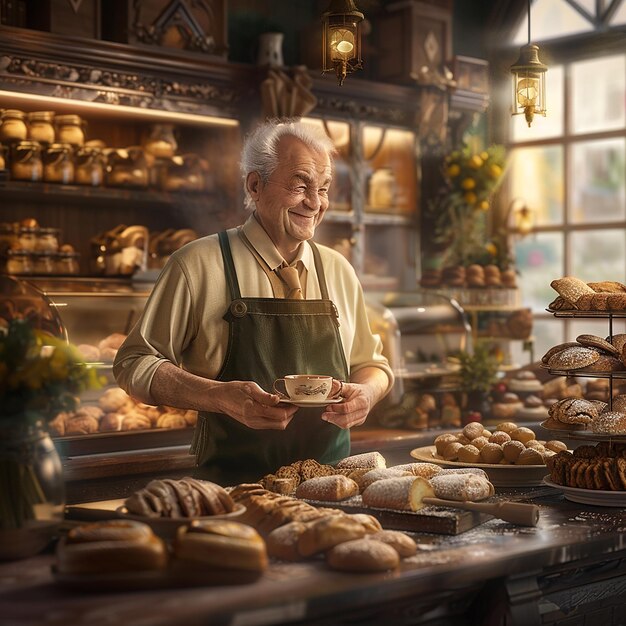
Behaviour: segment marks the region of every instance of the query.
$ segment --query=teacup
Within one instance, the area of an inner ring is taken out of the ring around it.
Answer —
[[[293,374],[278,379],[273,383],[274,390],[278,395],[284,398],[295,402],[316,403],[324,402],[328,399],[331,392],[333,379],[332,376],[303,374]],[[285,390],[283,391],[279,388],[281,384],[284,385]]]

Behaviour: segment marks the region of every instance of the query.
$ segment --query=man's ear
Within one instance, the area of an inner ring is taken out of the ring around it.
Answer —
[[[258,172],[251,172],[247,175],[246,182],[246,186],[247,190],[251,197],[255,202],[258,198],[262,190],[263,186],[261,178]]]

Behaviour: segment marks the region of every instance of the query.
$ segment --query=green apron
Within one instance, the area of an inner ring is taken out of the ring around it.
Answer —
[[[318,249],[311,243],[322,299],[306,300],[242,297],[233,261],[227,232],[220,232],[219,237],[231,302],[223,318],[229,323],[229,339],[225,360],[217,377],[219,381],[251,380],[270,393],[276,379],[292,373],[329,375],[347,382],[349,374],[340,338],[337,309],[329,298],[323,269]],[[191,449],[201,470],[198,475],[210,479],[248,481],[255,480],[297,460],[315,459],[321,463],[332,464],[350,454],[350,432],[320,419],[324,408],[299,408],[286,430],[250,429],[229,416],[216,413],[200,413]]]

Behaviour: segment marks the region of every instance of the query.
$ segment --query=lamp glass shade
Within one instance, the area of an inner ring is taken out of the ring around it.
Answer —
[[[535,44],[529,44],[521,48],[519,60],[511,67],[513,92],[512,97],[512,115],[524,114],[529,127],[535,115],[546,115],[546,100],[545,75],[548,67],[540,62],[538,55],[539,49]]]
[[[341,85],[347,74],[362,68],[361,51],[361,28],[364,17],[357,9],[351,0],[335,1],[330,4],[328,12],[324,13],[322,21],[323,33],[323,47],[322,72],[324,73],[332,71],[336,73]]]

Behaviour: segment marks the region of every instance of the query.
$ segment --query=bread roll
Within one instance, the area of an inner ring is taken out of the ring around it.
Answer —
[[[81,415],[75,414],[66,418],[65,423],[65,435],[77,435],[90,434],[98,432],[99,426],[98,420],[90,415],[83,414]]]
[[[366,536],[366,539],[381,541],[389,545],[396,550],[401,558],[406,558],[415,555],[417,551],[417,547],[416,543],[413,539],[403,532],[395,530],[381,530],[377,532]]]
[[[342,571],[367,572],[388,571],[398,567],[400,560],[398,553],[393,547],[381,541],[373,540],[368,538],[343,542],[329,550],[326,556],[326,561],[331,568]]]
[[[268,534],[265,540],[268,554],[271,557],[287,561],[298,561],[304,559],[298,550],[298,542],[299,538],[307,528],[306,524],[294,520],[275,529]]]
[[[369,470],[356,481],[360,492],[362,492],[366,489],[373,483],[380,480],[402,476],[414,476],[411,472],[395,468],[384,468],[380,469]]]
[[[311,500],[336,502],[344,500],[356,495],[359,493],[359,487],[355,481],[341,474],[315,477],[300,483],[296,489],[296,497]]]
[[[239,522],[222,520],[196,520],[188,526],[183,526],[178,529],[173,545],[174,558],[179,562],[183,561],[194,566],[200,566],[212,569],[242,570],[260,572],[268,568],[268,557],[265,543],[255,529]]]
[[[423,462],[418,462],[414,463],[411,463],[393,466],[389,469],[405,471],[415,476],[419,476],[428,479],[442,471],[442,468],[433,463]]]
[[[398,510],[418,510],[421,506],[421,498],[425,496],[434,496],[428,480],[419,477],[407,476],[386,479],[372,483],[362,494],[363,504],[370,507]]]
[[[596,292],[583,281],[575,277],[568,276],[551,281],[550,286],[562,297],[569,302],[576,304],[581,295],[586,294],[592,295]]]
[[[387,466],[385,458],[378,451],[376,451],[354,455],[345,458],[338,462],[335,467],[338,469],[345,469],[368,468],[374,469],[379,468],[386,468]]]
[[[486,499],[495,493],[493,485],[487,480],[480,476],[469,474],[459,474],[455,475],[438,475],[429,480],[436,497],[447,500],[464,501],[478,501]]]
[[[80,575],[87,574],[121,573],[141,571],[164,570],[167,564],[167,552],[164,542],[155,535],[147,524],[130,520],[108,520],[79,526],[70,530],[57,546],[56,554],[58,571],[64,574]]]
[[[100,397],[98,401],[100,408],[106,412],[117,412],[130,398],[127,393],[117,386],[106,390]]]
[[[308,557],[320,552],[324,552],[337,545],[343,542],[364,537],[366,534],[365,528],[357,521],[352,519],[348,516],[335,515],[324,517],[310,523],[306,530],[299,536],[297,546],[299,554],[304,557]]]
[[[101,351],[105,349],[111,349],[115,350],[119,349],[126,338],[126,335],[119,333],[112,333],[106,337],[98,343],[98,349]]]

